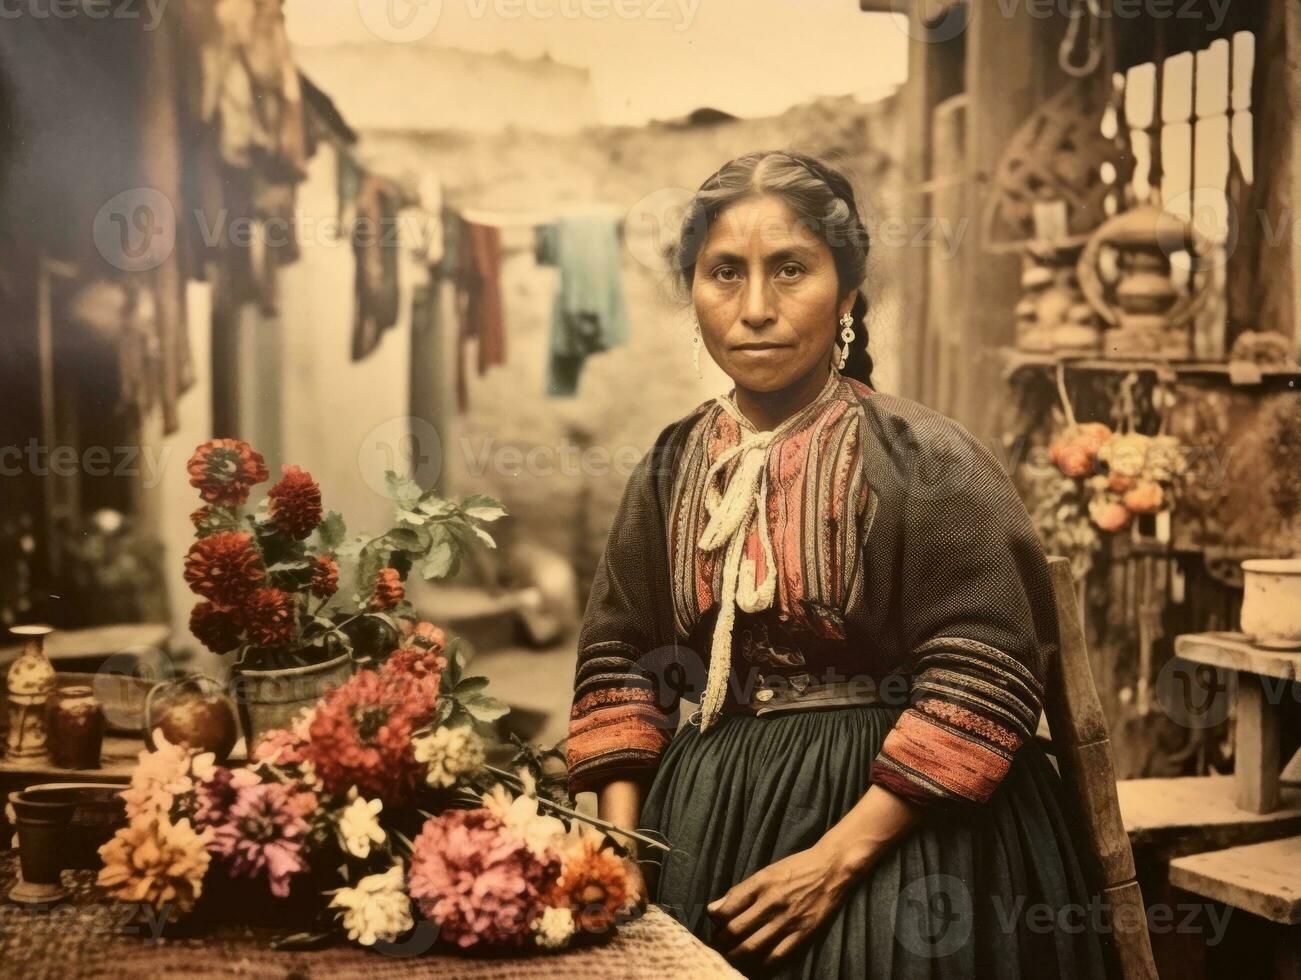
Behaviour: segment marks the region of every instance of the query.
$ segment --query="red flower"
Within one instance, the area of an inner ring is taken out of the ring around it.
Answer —
[[[268,492],[272,519],[283,531],[296,540],[304,540],[319,524],[322,517],[322,508],[320,487],[309,474],[296,465],[285,465],[282,469],[282,478]]]
[[[268,474],[263,457],[243,441],[231,439],[213,439],[198,446],[187,464],[191,485],[199,490],[201,498],[208,502],[224,506],[237,506],[246,502],[250,487],[267,479]]]
[[[441,654],[445,650],[446,644],[446,634],[444,630],[427,621],[414,622],[410,620],[404,619],[401,624],[401,632],[406,645],[434,651]]]
[[[417,694],[421,702],[416,718],[417,724],[422,724],[431,718],[440,690],[442,672],[448,663],[437,649],[409,646],[400,648],[390,655],[381,668],[382,677]]]
[[[355,785],[363,797],[377,797],[388,803],[402,802],[409,795],[419,779],[419,766],[415,759],[411,738],[414,722],[421,708],[417,694],[371,670],[363,670],[326,696],[318,706],[309,730],[310,740],[304,751],[328,792],[343,794]]]
[[[401,578],[397,570],[389,566],[380,570],[377,575],[373,593],[370,600],[371,608],[383,610],[394,608],[402,602],[405,593]]]
[[[293,638],[295,623],[295,612],[293,598],[290,594],[276,588],[262,587],[253,592],[246,601],[244,609],[248,637],[251,643],[263,647],[283,646]]]
[[[327,599],[334,595],[338,588],[338,565],[332,556],[320,556],[315,558],[310,587],[311,594],[320,599]]]
[[[204,646],[215,653],[222,654],[229,652],[241,644],[242,626],[238,612],[233,609],[219,607],[208,601],[203,601],[193,607],[190,617],[189,626],[192,633]]]
[[[265,572],[261,558],[254,546],[251,534],[244,532],[220,532],[201,538],[191,546],[185,560],[184,576],[193,591],[221,606],[235,606],[264,580]]]

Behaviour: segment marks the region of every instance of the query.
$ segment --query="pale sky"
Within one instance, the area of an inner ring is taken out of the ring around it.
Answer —
[[[906,40],[893,15],[863,14],[854,0],[287,0],[284,6],[291,41],[302,46],[374,40],[536,56],[547,53],[557,61],[590,69],[601,123],[639,125],[651,118],[672,118],[704,105],[744,116],[770,116],[816,96],[854,94],[867,99],[888,95],[906,76]]]

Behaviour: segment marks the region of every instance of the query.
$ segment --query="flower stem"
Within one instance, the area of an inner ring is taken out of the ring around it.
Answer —
[[[540,796],[536,796],[537,803],[606,831],[622,835],[667,852],[671,850],[670,846],[653,838],[635,831],[631,831],[599,818],[589,816]],[[515,775],[490,765],[484,765],[484,769],[505,780],[509,780],[522,789],[523,783]]]

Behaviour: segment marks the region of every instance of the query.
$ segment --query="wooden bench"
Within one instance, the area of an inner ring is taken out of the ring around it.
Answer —
[[[1301,835],[1239,846],[1176,858],[1170,862],[1169,880],[1171,884],[1184,890],[1217,901],[1276,923],[1291,925],[1301,924]]]

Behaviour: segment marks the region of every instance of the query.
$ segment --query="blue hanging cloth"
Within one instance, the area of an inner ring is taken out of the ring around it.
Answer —
[[[625,343],[628,336],[627,314],[621,276],[621,255],[619,229],[614,212],[604,209],[583,209],[563,214],[554,222],[536,227],[535,252],[538,263],[557,266],[560,271],[560,286],[555,299],[551,320],[547,391],[553,397],[574,396],[585,360],[594,353]]]

